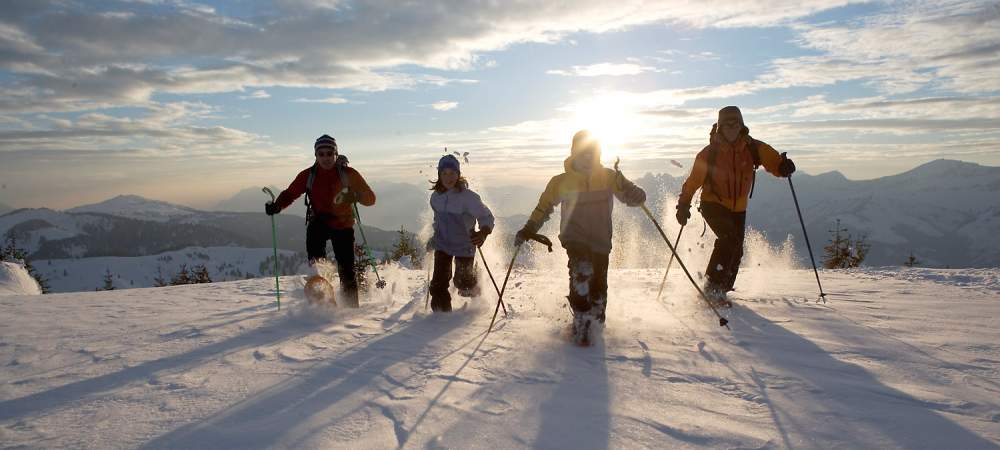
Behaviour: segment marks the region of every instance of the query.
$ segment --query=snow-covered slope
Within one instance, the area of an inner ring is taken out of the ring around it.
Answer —
[[[71,292],[92,290],[103,287],[106,274],[111,272],[114,288],[125,289],[155,286],[157,277],[168,281],[185,266],[189,271],[199,265],[204,265],[213,281],[227,281],[273,275],[273,248],[217,247],[188,247],[183,249],[153,255],[129,257],[102,257],[37,260],[33,263],[36,269],[48,283],[51,292]],[[306,261],[304,253],[279,250],[282,274],[298,274]]]
[[[120,195],[103,202],[76,207],[65,211],[72,213],[99,213],[141,220],[150,220],[163,222],[200,213],[198,210],[161,201],[148,199],[134,195]]]
[[[42,292],[41,288],[35,279],[31,276],[23,265],[11,262],[0,261],[0,295],[40,295]]]
[[[324,312],[304,308],[296,277],[285,277],[281,311],[275,309],[272,279],[119,291],[0,298],[0,441],[13,448],[233,448],[344,449],[669,448],[815,449],[842,448],[915,449],[997,449],[1000,441],[1000,330],[992,321],[1000,315],[1000,270],[876,270],[821,273],[830,303],[815,303],[816,287],[811,271],[765,266],[740,275],[737,307],[727,312],[733,330],[718,327],[675,266],[663,301],[654,300],[662,271],[611,269],[608,326],[592,348],[578,348],[567,343],[566,283],[557,252],[541,268],[514,270],[506,296],[511,315],[486,334],[496,296],[488,295],[449,315],[430,315],[424,308],[424,271],[390,268],[382,272],[391,285],[364,298],[361,309]],[[493,274],[502,273],[502,255],[496,255]]]

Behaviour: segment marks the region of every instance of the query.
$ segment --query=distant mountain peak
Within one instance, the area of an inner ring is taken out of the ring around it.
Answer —
[[[150,199],[135,194],[117,195],[102,202],[79,206],[65,211],[71,213],[100,213],[141,220],[167,221],[173,218],[195,214],[199,212],[195,209],[162,201]]]
[[[1000,168],[984,166],[976,163],[947,159],[936,159],[918,166],[899,175],[908,176],[921,176],[934,175],[953,174],[957,173],[964,174],[974,174],[991,170],[1000,171]]]

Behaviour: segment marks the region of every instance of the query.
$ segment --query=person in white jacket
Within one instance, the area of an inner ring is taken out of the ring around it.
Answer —
[[[452,310],[451,297],[448,289],[452,276],[452,259],[455,263],[454,283],[460,295],[468,297],[478,296],[480,290],[474,264],[476,248],[481,246],[494,227],[494,217],[489,208],[484,205],[479,195],[468,189],[467,180],[461,176],[459,160],[451,155],[445,155],[438,163],[438,179],[433,182],[430,204],[433,211],[433,237],[428,246],[428,250],[434,248],[434,268],[432,280],[430,284],[431,307],[434,312],[446,312]],[[474,230],[478,221],[479,231]]]

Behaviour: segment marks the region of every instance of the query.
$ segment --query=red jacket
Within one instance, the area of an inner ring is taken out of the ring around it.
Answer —
[[[353,210],[350,203],[334,204],[334,198],[343,188],[337,166],[329,170],[325,170],[317,164],[315,177],[311,188],[310,199],[314,214],[325,221],[328,226],[335,229],[343,229],[352,228],[354,224]],[[371,206],[375,204],[376,198],[374,193],[356,169],[344,166],[342,170],[349,189],[358,193],[360,203],[365,206]],[[282,209],[286,208],[306,192],[306,188],[311,169],[311,167],[300,172],[288,187],[277,198],[275,203]]]

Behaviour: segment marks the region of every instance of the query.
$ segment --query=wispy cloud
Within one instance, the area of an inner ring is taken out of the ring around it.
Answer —
[[[302,103],[315,103],[338,104],[344,104],[349,103],[349,100],[339,97],[334,96],[332,97],[323,98],[319,99],[299,98],[292,101]]]
[[[660,70],[654,67],[630,63],[623,63],[619,64],[611,63],[599,63],[585,66],[576,65],[567,70],[556,69],[545,72],[550,75],[573,76],[587,77],[608,76],[621,76],[636,75],[648,72],[655,72]]]
[[[459,103],[454,101],[438,101],[428,106],[438,111],[449,111],[458,107]]]
[[[246,96],[240,96],[241,99],[266,99],[272,97],[269,93],[263,90],[257,90]]]

